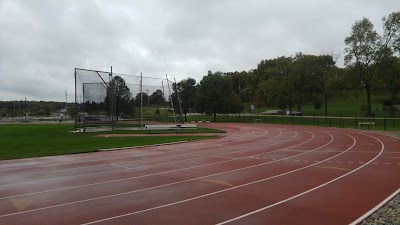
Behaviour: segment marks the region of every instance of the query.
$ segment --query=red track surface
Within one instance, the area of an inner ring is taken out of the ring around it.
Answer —
[[[225,129],[229,134],[224,138],[170,145],[75,155],[4,161],[0,161],[0,224],[223,224],[349,224],[361,217],[400,188],[400,140],[382,135],[342,129],[311,127],[244,124],[213,124],[215,128]]]

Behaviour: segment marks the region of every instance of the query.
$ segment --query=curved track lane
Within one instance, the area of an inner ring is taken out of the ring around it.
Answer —
[[[400,139],[377,134],[363,133],[352,130],[312,127],[247,124],[213,124],[214,127],[227,130],[227,135],[219,139],[211,139],[195,142],[76,155],[5,161],[0,161],[0,224],[348,224],[365,215],[400,187]]]

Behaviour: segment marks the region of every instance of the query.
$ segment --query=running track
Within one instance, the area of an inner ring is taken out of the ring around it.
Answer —
[[[4,161],[0,161],[0,224],[205,224],[352,224],[356,224],[392,195],[398,192],[400,185],[400,140],[382,135],[351,130],[331,128],[250,124],[213,124],[213,127],[227,130],[227,135],[222,138],[170,145],[75,155]]]

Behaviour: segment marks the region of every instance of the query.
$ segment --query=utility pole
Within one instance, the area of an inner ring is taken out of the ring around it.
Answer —
[[[142,116],[143,109],[142,111],[143,105],[143,96],[142,83],[143,75],[142,77],[142,73],[141,71],[140,86],[140,130],[142,130],[143,114]]]
[[[67,103],[67,89],[65,89],[66,103],[65,109],[66,108],[67,109],[68,108]]]
[[[25,100],[25,115],[24,116],[26,122],[27,119],[27,110],[26,97]]]

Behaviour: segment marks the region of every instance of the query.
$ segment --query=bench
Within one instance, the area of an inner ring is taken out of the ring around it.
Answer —
[[[375,122],[358,122],[358,129],[360,129],[361,125],[369,125],[367,126],[372,125],[373,127],[373,131],[374,129]]]

